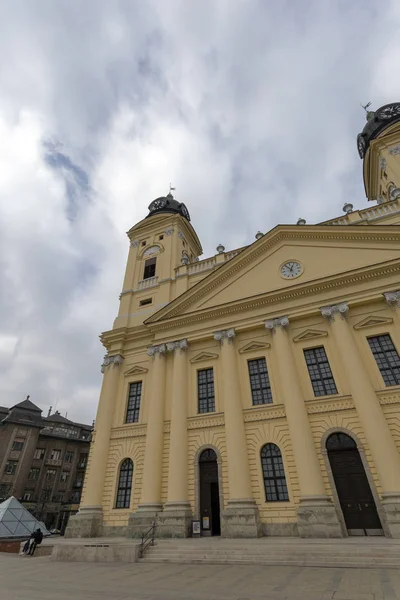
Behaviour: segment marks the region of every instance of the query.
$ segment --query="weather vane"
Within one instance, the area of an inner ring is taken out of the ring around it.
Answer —
[[[361,106],[365,111],[367,114],[368,112],[368,110],[367,110],[371,104],[371,101],[369,102],[365,105],[364,106],[361,102],[360,104]]]
[[[172,193],[170,192],[175,191],[176,188],[171,186],[173,185],[170,183],[169,189],[169,193]]]

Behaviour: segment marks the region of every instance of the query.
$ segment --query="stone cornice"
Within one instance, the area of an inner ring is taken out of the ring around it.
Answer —
[[[110,438],[111,440],[124,438],[141,437],[145,437],[147,429],[147,425],[135,424],[129,424],[131,425],[126,425],[116,428],[112,429]]]
[[[394,386],[387,390],[378,391],[377,394],[381,405],[400,404],[400,386]]]
[[[190,313],[168,317],[168,320],[156,322],[148,322],[149,329],[153,332],[167,330],[175,327],[222,317],[255,308],[264,307],[270,308],[287,301],[299,299],[309,296],[312,300],[312,296],[320,293],[329,292],[337,296],[342,288],[373,279],[386,277],[398,274],[400,267],[400,258],[385,262],[383,265],[364,267],[344,274],[336,275],[294,286],[270,292],[247,299],[242,299],[228,304],[200,310]],[[321,307],[311,302],[306,314],[317,314]],[[346,293],[346,301],[355,300],[354,295],[351,291]],[[378,290],[374,296],[374,300],[382,297],[382,291]],[[370,297],[371,290],[367,289]]]
[[[331,398],[327,400],[320,399],[316,400],[306,401],[307,410],[308,414],[324,413],[329,412],[334,412],[346,410],[354,409],[354,404],[351,396],[341,396],[340,398],[336,399]]]
[[[277,405],[271,404],[269,405],[263,405],[263,407],[254,407],[244,410],[244,422],[251,422],[269,420],[280,418],[285,418],[286,414],[284,405]]]
[[[204,428],[208,428],[224,426],[225,422],[224,415],[223,413],[217,413],[213,415],[209,414],[202,416],[189,417],[188,422],[188,429],[190,430]]]

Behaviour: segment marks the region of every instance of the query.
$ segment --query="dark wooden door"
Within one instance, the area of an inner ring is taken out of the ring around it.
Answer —
[[[203,535],[220,535],[220,512],[217,457],[213,451],[210,449],[203,452],[199,459],[200,475],[200,514],[202,531]],[[203,521],[204,517],[208,518],[209,528],[204,530],[203,526]]]
[[[365,534],[372,533],[382,529],[379,517],[371,490],[360,455],[353,441],[353,447],[343,447],[345,444],[330,450],[328,449],[328,454],[337,492],[347,528],[351,532],[360,532]]]

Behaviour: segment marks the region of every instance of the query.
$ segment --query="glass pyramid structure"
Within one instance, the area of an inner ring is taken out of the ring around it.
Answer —
[[[25,537],[29,537],[32,532],[37,529],[40,528],[44,536],[46,535],[50,535],[44,524],[35,519],[33,516],[15,497],[12,496],[0,504],[0,538]]]

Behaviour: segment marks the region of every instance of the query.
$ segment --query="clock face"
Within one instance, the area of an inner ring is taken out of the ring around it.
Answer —
[[[148,208],[150,212],[163,208],[167,203],[167,199],[162,197],[156,199],[150,204]]]
[[[360,134],[359,134],[357,138],[357,142],[358,150],[360,158],[363,158],[365,154],[366,142],[364,137]]]
[[[190,221],[190,217],[189,212],[186,206],[182,202],[181,206],[181,210],[184,217],[189,221]]]
[[[285,278],[290,279],[298,277],[302,272],[302,268],[300,264],[298,262],[294,261],[290,261],[283,264],[280,269],[281,275]]]

